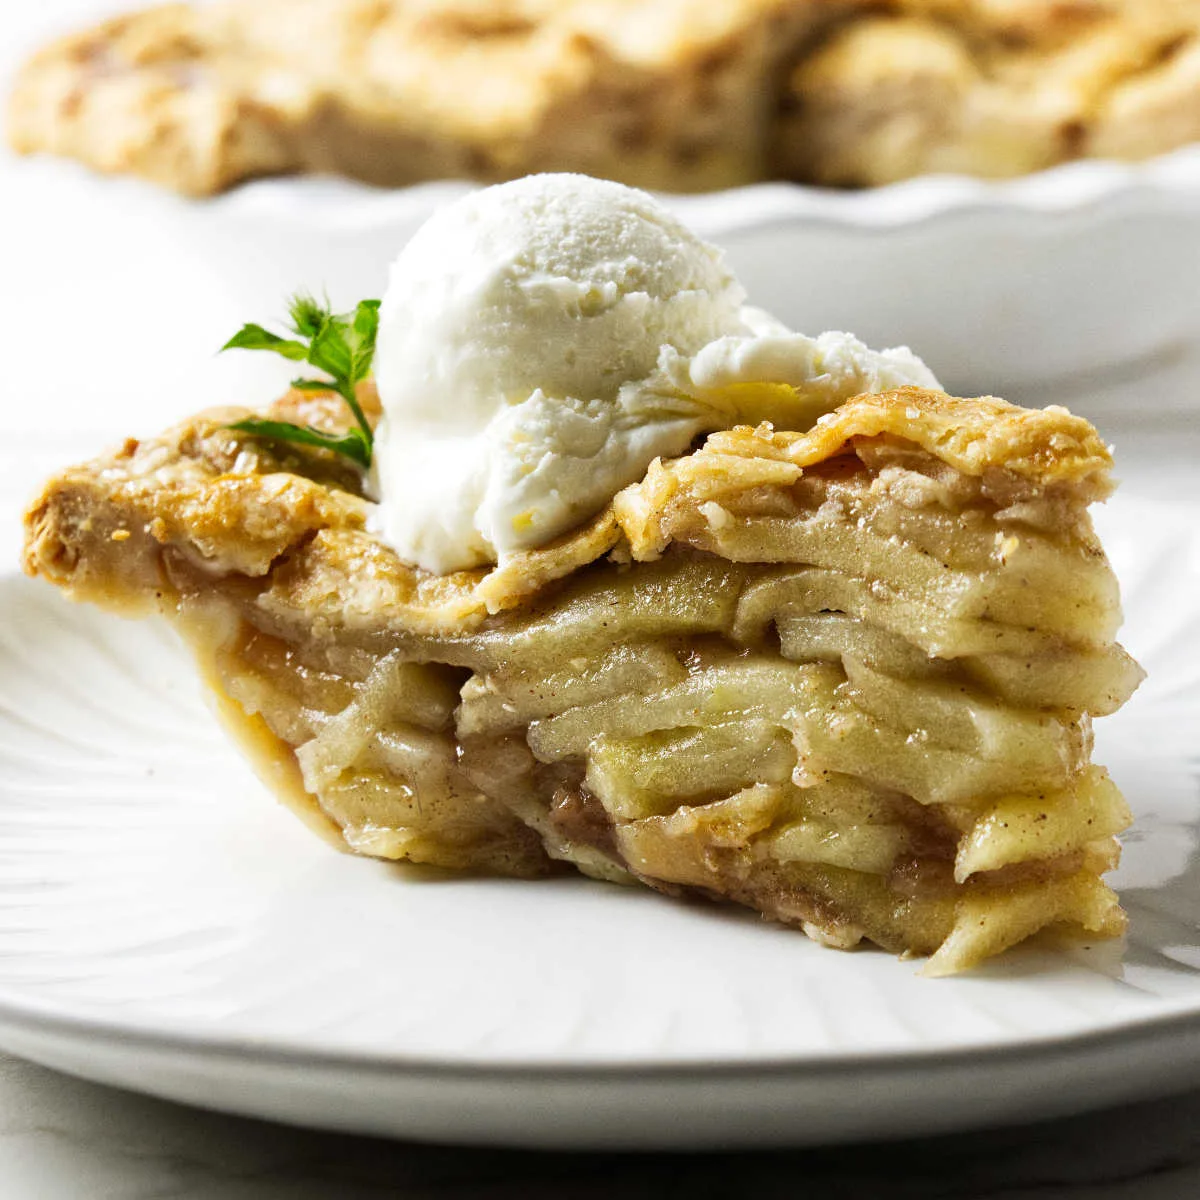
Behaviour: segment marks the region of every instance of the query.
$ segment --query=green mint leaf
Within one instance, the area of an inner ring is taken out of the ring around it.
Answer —
[[[352,360],[350,378],[351,384],[357,384],[369,375],[373,361],[379,324],[380,300],[362,300],[356,306],[352,326],[353,336],[349,339],[352,351]]]
[[[379,322],[379,300],[368,300],[359,302],[353,314],[329,315],[313,338],[310,347],[308,361],[351,387],[355,386],[369,375],[374,355]]]
[[[323,305],[308,293],[298,292],[289,300],[288,313],[291,327],[298,336],[305,338],[312,338],[318,333],[323,323],[331,316],[328,301]]]
[[[308,426],[250,417],[230,427],[276,440],[319,446],[347,456],[364,468],[370,466],[374,434],[357,398],[356,386],[370,375],[379,323],[380,300],[361,300],[352,314],[335,314],[307,293],[298,293],[289,301],[288,314],[292,330],[304,341],[282,338],[257,325],[248,324],[222,348],[269,349],[294,361],[306,361],[332,377],[328,380],[293,379],[291,387],[308,392],[335,392],[343,398],[357,425],[343,435],[329,435]]]
[[[221,352],[232,349],[265,350],[274,352],[294,361],[303,361],[307,358],[308,350],[301,342],[282,338],[255,324],[246,324],[221,348]]]
[[[356,396],[356,386],[370,371],[378,323],[376,307],[369,302],[365,308],[360,305],[354,316],[336,315],[327,319],[310,345],[308,361],[332,376],[338,393],[343,397],[363,435],[370,441],[374,437]]]
[[[354,429],[343,435],[331,435],[309,426],[302,426],[288,422],[257,418],[246,418],[231,424],[229,428],[269,440],[312,446],[326,449],[350,458],[365,469],[370,466],[371,448],[359,429]]]
[[[343,317],[331,316],[322,323],[318,332],[313,336],[308,349],[307,361],[325,372],[338,381],[348,380],[352,361],[352,352],[345,335],[350,323]]]

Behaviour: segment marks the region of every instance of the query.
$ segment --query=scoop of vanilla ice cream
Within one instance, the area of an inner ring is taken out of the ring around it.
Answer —
[[[649,375],[664,343],[688,354],[723,334],[742,330],[739,311],[746,296],[715,248],[705,244],[645,192],[578,175],[536,175],[474,193],[431,218],[397,257],[383,302],[375,368],[385,407],[442,427],[471,428],[495,415],[498,404],[519,403],[539,388],[549,396],[612,399],[623,383]]]
[[[398,255],[381,308],[374,369],[384,415],[375,438],[374,487],[380,501],[377,529],[401,557],[437,574],[503,559],[514,552],[544,543],[598,512],[618,490],[640,478],[654,457],[681,454],[697,434],[729,423],[729,414],[711,399],[723,385],[756,379],[814,387],[824,408],[830,398],[909,383],[938,386],[926,367],[906,350],[874,353],[848,335],[824,335],[826,344],[789,331],[767,314],[744,305],[745,294],[716,249],[700,240],[647,193],[578,175],[539,175],[475,192],[431,218]]]
[[[536,175],[474,193],[431,218],[394,262],[381,309],[374,370],[384,413],[376,438],[376,489],[383,501],[382,532],[401,556],[437,573],[475,565],[550,538],[593,513],[659,454],[680,452],[694,434],[694,423],[624,415],[616,399],[623,384],[651,375],[664,345],[689,355],[720,336],[745,331],[740,314],[745,295],[717,250],[701,241],[651,197],[640,191],[579,175]]]

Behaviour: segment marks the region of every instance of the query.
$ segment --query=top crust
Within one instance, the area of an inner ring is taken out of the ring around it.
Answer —
[[[1049,499],[1080,506],[1108,495],[1111,457],[1090,423],[1059,408],[1029,411],[992,398],[956,399],[935,391],[907,388],[853,398],[802,434],[744,427],[714,434],[693,454],[652,464],[644,480],[627,488],[591,522],[545,546],[516,555],[499,565],[435,577],[405,563],[368,531],[369,503],[359,494],[357,477],[327,452],[263,442],[228,428],[245,410],[211,410],[147,442],[129,441],[115,453],[52,478],[26,514],[25,568],[75,595],[117,608],[145,608],[171,587],[171,571],[214,578],[276,576],[274,584],[291,589],[294,606],[364,627],[380,623],[418,635],[463,633],[493,614],[531,602],[547,585],[610,553],[634,561],[658,558],[686,520],[707,519],[714,499],[797,481],[804,471],[867,442],[916,446],[961,475],[976,479],[997,504]],[[292,392],[272,408],[272,415],[333,427],[341,418],[330,398]],[[369,411],[376,412],[368,388],[363,395]]]
[[[935,170],[1006,176],[1089,155],[1141,158],[1200,137],[1200,7],[1197,0],[585,0],[227,0],[211,5],[170,4],[121,17],[47,46],[20,72],[9,107],[9,135],[15,149],[73,155],[104,171],[136,173],[192,195],[210,194],[253,176],[303,171],[340,172],[390,186],[443,176],[498,180],[541,170],[575,170],[666,190],[704,190],[774,177],[864,186]]]
[[[863,394],[818,419],[813,429],[802,434],[740,429],[712,434],[704,449],[717,453],[777,457],[804,468],[839,454],[852,439],[887,435],[913,443],[967,476],[980,476],[1002,469],[1041,489],[1066,485],[1078,488],[1088,501],[1108,495],[1108,473],[1112,465],[1111,454],[1091,424],[1059,406],[1027,410],[994,397],[963,399],[927,389],[905,388],[877,394]]]

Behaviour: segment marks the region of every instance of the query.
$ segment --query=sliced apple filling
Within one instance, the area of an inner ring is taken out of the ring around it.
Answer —
[[[747,427],[714,434],[689,456],[659,463],[582,530],[495,567],[434,578],[404,564],[370,533],[357,481],[320,450],[274,447],[228,429],[228,413],[209,416],[54,479],[28,513],[27,567],[79,597],[123,611],[164,610],[192,646],[228,721],[271,785],[314,825],[359,854],[530,877],[568,863],[593,876],[736,901],[842,948],[867,939],[892,951],[932,956],[930,972],[962,970],[1048,926],[1097,937],[1119,934],[1124,916],[1102,875],[1115,865],[1129,809],[1106,773],[1091,763],[1091,718],[1115,712],[1141,680],[1141,670],[1114,640],[1120,617],[1116,582],[1087,516],[1087,504],[1108,494],[1110,457],[1089,424],[1068,414],[910,389],[849,400],[802,434]]]

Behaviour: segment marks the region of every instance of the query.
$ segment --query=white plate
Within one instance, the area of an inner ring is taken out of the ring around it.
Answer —
[[[552,1146],[764,1145],[899,1135],[1047,1116],[1193,1084],[1200,1065],[1200,792],[1200,537],[1189,513],[1148,499],[1140,483],[1180,462],[1125,459],[1131,489],[1098,515],[1127,594],[1126,642],[1152,674],[1127,709],[1099,725],[1096,758],[1110,766],[1138,816],[1117,881],[1133,921],[1127,946],[1027,947],[965,978],[932,981],[882,952],[835,953],[747,914],[579,880],[532,883],[453,877],[336,855],[272,802],[222,741],[166,628],[129,623],[65,603],[44,584],[0,577],[0,1021],[0,1047],[81,1075],[215,1107],[335,1128],[432,1138]]]

